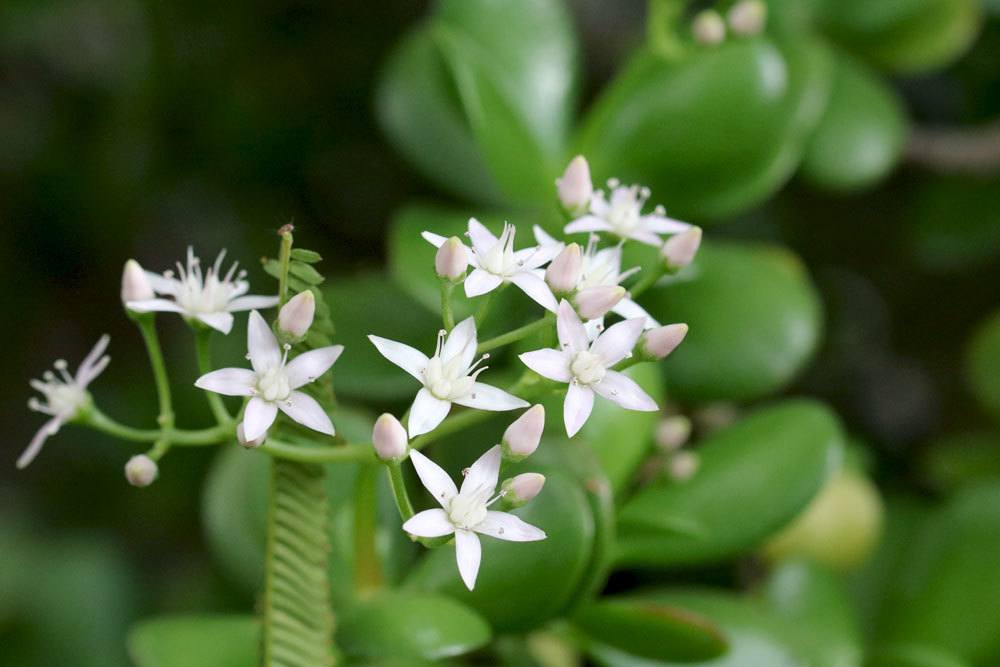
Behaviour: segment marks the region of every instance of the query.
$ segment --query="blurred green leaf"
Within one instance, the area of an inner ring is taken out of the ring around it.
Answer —
[[[899,644],[875,650],[864,663],[865,667],[971,667],[971,665],[937,648],[924,646],[914,643],[912,644]]]
[[[1000,421],[1000,312],[996,312],[976,329],[970,341],[966,352],[965,367],[968,380],[974,395],[984,409],[997,420]]]
[[[995,179],[970,179],[966,177],[935,177],[920,180],[907,216],[912,222],[908,243],[916,260],[922,267],[935,272],[954,272],[987,266],[1000,255],[1000,211],[996,206],[996,193],[1000,182]]]
[[[985,432],[951,433],[936,439],[930,443],[923,453],[920,466],[923,478],[939,491],[952,492],[963,486],[989,478],[1000,478],[1000,432],[994,431]]]
[[[491,632],[489,627],[479,615],[461,603],[443,596],[406,593],[387,593],[361,602],[343,612],[338,620],[336,639],[338,646],[351,656],[364,657],[399,657],[436,659],[464,654],[481,647],[490,640]]]
[[[907,134],[907,123],[901,101],[893,90],[865,65],[845,55],[839,55],[836,62],[830,100],[817,128],[808,141],[801,169],[806,178],[819,186],[833,190],[854,190],[872,185],[887,175],[900,159]]]
[[[688,482],[661,481],[644,488],[626,503],[619,515],[619,564],[663,567],[717,561],[749,549],[786,524],[803,509],[840,465],[844,440],[838,418],[824,405],[808,400],[791,400],[761,410],[706,440],[698,450],[701,462],[698,472]]]
[[[793,379],[816,349],[821,331],[822,312],[818,295],[804,267],[796,256],[776,246],[710,242],[703,245],[693,265],[673,279],[660,284],[642,295],[640,302],[661,322],[686,322],[691,328],[684,342],[662,364],[667,382],[668,396],[684,401],[736,400],[749,401],[777,391]]]
[[[179,616],[155,618],[140,622],[131,630],[128,643],[129,652],[137,667],[246,667],[257,664],[260,627],[254,617],[246,616],[207,615],[203,616]]]

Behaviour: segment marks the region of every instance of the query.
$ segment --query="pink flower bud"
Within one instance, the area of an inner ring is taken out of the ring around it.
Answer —
[[[467,249],[459,238],[453,236],[440,246],[435,257],[435,269],[438,276],[453,281],[458,281],[464,276],[468,266],[468,258]]]
[[[147,276],[139,263],[135,259],[130,259],[125,263],[122,275],[121,288],[121,296],[122,302],[126,304],[131,301],[139,301],[152,299],[156,296]]]
[[[647,331],[643,333],[640,344],[643,351],[651,357],[661,359],[670,354],[684,339],[688,331],[688,324],[681,323],[662,326]]]
[[[558,196],[562,205],[569,213],[583,213],[589,205],[593,192],[593,188],[589,166],[584,156],[576,156],[568,165],[561,178],[556,180]]]
[[[681,270],[692,262],[700,246],[702,235],[701,227],[691,227],[690,229],[670,237],[664,243],[661,249],[661,254],[668,268],[673,271]]]
[[[408,443],[407,432],[398,419],[388,413],[384,413],[376,421],[373,429],[372,440],[377,456],[384,461],[399,461],[406,456],[408,449]]]
[[[522,506],[536,497],[542,489],[546,481],[545,476],[539,473],[530,472],[519,474],[513,478],[505,480],[501,486],[501,491],[504,497],[505,504],[514,508]]]
[[[509,425],[502,437],[502,446],[505,457],[515,461],[521,460],[532,454],[538,447],[545,426],[545,410],[541,404],[536,404],[522,414],[519,418]]]
[[[575,290],[582,276],[583,268],[583,259],[580,246],[576,243],[571,243],[564,248],[551,262],[545,272],[545,279],[555,294],[566,294]]]
[[[692,32],[696,41],[705,45],[713,45],[721,43],[725,39],[726,29],[725,22],[719,13],[712,9],[706,9],[696,15],[692,23]]]
[[[278,328],[280,332],[293,339],[300,339],[306,335],[313,321],[315,313],[315,297],[311,290],[306,290],[298,294],[291,299],[280,309],[278,317]]]
[[[673,451],[678,449],[684,445],[690,437],[692,426],[691,420],[687,417],[683,415],[674,415],[663,419],[658,425],[656,430],[655,441],[657,445],[661,450],[668,451]]]
[[[767,15],[767,5],[761,0],[741,0],[730,9],[727,15],[729,26],[733,33],[745,36],[753,36],[761,33],[765,26]]]
[[[151,458],[144,454],[134,456],[129,459],[125,466],[125,476],[130,484],[137,487],[145,487],[151,484],[156,478],[158,474],[158,466]]]
[[[573,298],[573,303],[580,316],[586,320],[601,318],[623,299],[628,294],[622,286],[599,286],[585,289],[577,293]]]
[[[258,447],[263,444],[267,436],[267,432],[252,440],[247,440],[245,435],[244,426],[241,421],[236,428],[237,441],[244,447],[248,449],[252,449]]]

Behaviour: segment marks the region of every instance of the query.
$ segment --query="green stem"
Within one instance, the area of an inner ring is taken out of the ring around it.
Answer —
[[[552,321],[547,317],[540,319],[490,339],[480,342],[477,348],[477,354],[484,353],[523,339],[545,328]]]
[[[136,322],[140,330],[146,347],[152,370],[158,396],[159,408],[158,422],[163,429],[168,430],[172,429],[174,422],[170,385],[163,356],[156,329],[154,315],[137,317]]]
[[[395,502],[401,518],[404,522],[409,519],[415,514],[405,484],[402,473],[402,468],[400,462],[394,461],[390,461],[385,464],[393,494]]]
[[[440,280],[441,298],[441,308],[444,327],[449,332],[454,328],[455,324],[451,300],[455,284],[447,279],[443,278]]]
[[[494,290],[486,294],[475,315],[475,320],[477,327],[477,329],[482,327],[489,312],[493,297],[497,290]],[[497,289],[502,289],[502,285],[501,287]]]
[[[81,421],[82,425],[88,426],[98,431],[126,440],[136,442],[155,442],[165,440],[177,445],[187,446],[210,445],[217,444],[232,439],[233,435],[233,426],[231,422],[206,429],[194,430],[174,429],[138,429],[119,423],[93,407]]]
[[[375,545],[376,517],[377,464],[361,465],[355,487],[354,542],[355,566],[355,586],[359,594],[363,596],[382,587],[383,577]]]
[[[368,443],[356,443],[337,446],[322,446],[310,447],[283,442],[273,437],[269,437],[259,449],[276,458],[305,463],[368,463],[375,460],[373,446]]]
[[[284,225],[279,232],[281,239],[279,254],[279,263],[280,267],[279,282],[279,308],[287,302],[288,298],[288,277],[290,268],[291,252],[293,242],[292,231],[292,225]]]
[[[196,348],[198,367],[201,376],[214,370],[211,359],[211,343],[213,330],[208,328],[201,328],[196,333]],[[232,418],[220,395],[210,391],[203,391],[214,417],[219,424],[227,424],[231,422]]]
[[[686,0],[650,0],[648,5],[647,24],[647,39],[652,50],[665,59],[675,61],[679,59],[684,55],[686,47],[678,35],[678,27],[684,15]]]
[[[650,270],[641,279],[637,281],[635,285],[629,289],[629,298],[634,300],[645,291],[656,284],[666,273],[666,268],[662,262],[660,262]]]

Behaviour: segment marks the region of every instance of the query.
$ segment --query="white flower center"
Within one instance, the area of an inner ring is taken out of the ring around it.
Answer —
[[[424,385],[435,397],[442,400],[453,401],[468,396],[472,392],[477,376],[488,367],[476,367],[490,357],[486,354],[468,368],[463,365],[461,350],[445,363],[441,356],[441,352],[446,333],[442,330],[439,336],[435,355],[430,358],[424,372]]]
[[[52,410],[59,414],[69,414],[75,412],[85,401],[87,392],[75,384],[56,384],[50,391],[46,393],[46,398],[49,405]]]
[[[495,275],[508,276],[516,271],[518,267],[514,257],[513,245],[515,232],[513,225],[506,224],[500,238],[494,246],[483,255],[479,255],[480,266],[486,271]]]
[[[475,528],[486,518],[492,490],[484,487],[479,487],[474,490],[459,494],[453,497],[449,504],[448,511],[449,518],[456,527],[470,530]]]
[[[570,365],[570,371],[574,378],[579,384],[588,385],[599,383],[605,376],[606,370],[599,356],[589,351],[582,351],[576,353]]]
[[[226,311],[228,304],[238,294],[238,282],[245,276],[245,272],[237,272],[238,264],[234,263],[224,277],[220,275],[221,266],[226,251],[221,252],[212,267],[203,273],[200,264],[200,260],[189,250],[187,266],[177,265],[180,287],[175,297],[177,303],[189,313],[210,313]]]
[[[284,364],[268,369],[258,374],[256,387],[258,396],[264,400],[271,402],[276,402],[286,400],[291,392],[290,384],[285,371]]]
[[[29,399],[29,409],[54,416],[60,416],[68,418],[76,414],[78,410],[86,404],[89,395],[85,388],[76,382],[75,378],[69,374],[65,360],[60,360],[55,363],[59,376],[48,370],[43,376],[43,380],[32,380],[30,384],[37,391],[43,395],[45,400],[44,404],[36,398]]]

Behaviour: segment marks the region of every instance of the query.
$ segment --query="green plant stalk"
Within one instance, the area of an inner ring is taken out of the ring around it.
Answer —
[[[383,586],[383,575],[375,544],[376,536],[377,464],[361,465],[355,488],[354,541],[355,565],[355,586],[359,596],[367,596]]]
[[[451,299],[455,284],[451,281],[445,278],[440,278],[441,300],[441,307],[443,324],[445,329],[450,332],[454,328],[455,324]]]
[[[168,441],[175,445],[190,446],[199,446],[219,444],[233,438],[233,426],[231,421],[208,429],[193,430],[177,429],[138,429],[119,423],[106,415],[95,407],[91,408],[80,420],[80,424],[124,440],[136,442],[149,442]]]
[[[646,273],[628,292],[629,297],[634,300],[640,295],[653,286],[667,273],[666,267],[663,262],[659,262]]]
[[[494,290],[487,293],[483,299],[475,315],[475,320],[477,327],[477,329],[482,327],[489,313],[493,298],[497,290]],[[503,289],[503,286],[497,289]]]
[[[196,350],[198,367],[200,374],[204,375],[214,370],[211,359],[211,342],[213,330],[206,328],[199,328],[196,333]],[[211,411],[218,424],[228,424],[232,422],[232,418],[220,395],[210,391],[204,391],[205,395]]]
[[[165,432],[173,429],[174,421],[170,384],[156,328],[154,315],[138,315],[135,319],[143,338],[150,362],[158,397],[159,409],[158,423]]]
[[[281,242],[279,252],[279,263],[280,267],[279,282],[279,308],[287,302],[288,298],[288,278],[290,267],[292,243],[293,245],[292,226],[291,224],[283,226],[279,231]]]
[[[678,34],[679,24],[683,17],[686,0],[650,0],[648,5],[647,22],[647,40],[651,49],[666,60],[675,61],[683,57],[686,48]]]
[[[401,464],[397,461],[390,461],[385,464],[394,498],[398,510],[401,518],[405,522],[413,516],[414,512],[403,477]]]
[[[537,332],[542,330],[551,323],[551,319],[547,317],[543,318],[484,341],[480,342],[477,348],[477,354],[485,353],[523,339]]]

